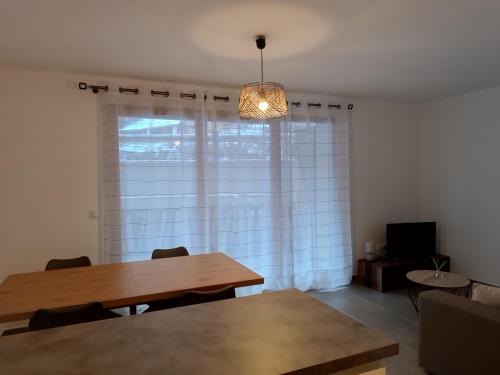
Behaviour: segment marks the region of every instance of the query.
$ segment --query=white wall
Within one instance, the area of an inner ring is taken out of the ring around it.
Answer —
[[[0,207],[2,213],[0,238],[0,280],[11,273],[41,270],[48,259],[55,257],[71,257],[87,254],[94,262],[98,262],[98,221],[88,220],[88,211],[97,209],[98,201],[97,116],[95,95],[68,87],[79,81],[120,83],[159,88],[174,88],[178,85],[103,77],[97,77],[0,67],[0,135],[1,184]],[[403,220],[415,220],[417,216],[416,114],[414,106],[402,103],[364,100],[353,100],[351,147],[353,246],[354,254],[362,254],[363,240],[370,239],[384,240],[385,222]],[[221,95],[226,93],[225,89],[218,89]],[[350,100],[339,98],[343,104]]]
[[[452,270],[474,279],[493,284],[500,285],[500,232],[499,228],[500,218],[500,86],[447,99],[430,102],[421,105],[418,112],[420,181],[419,196],[421,220],[437,220],[440,224],[440,244],[442,251],[452,257]]]
[[[352,112],[351,151],[351,194],[353,245],[353,252],[360,258],[364,258],[364,241],[371,239],[385,243],[385,224],[392,222],[416,221],[418,217],[417,138],[416,105],[393,102],[356,100],[356,109]]]
[[[0,148],[2,192],[1,212],[3,217],[2,234],[3,251],[1,257],[3,275],[10,273],[43,269],[47,260],[52,257],[71,257],[87,253],[95,262],[97,258],[97,222],[87,220],[88,209],[97,209],[97,142],[95,97],[82,95],[78,91],[66,89],[67,76],[26,70],[15,70],[3,68],[0,72],[0,80],[5,86],[0,92],[0,119],[1,141]]]

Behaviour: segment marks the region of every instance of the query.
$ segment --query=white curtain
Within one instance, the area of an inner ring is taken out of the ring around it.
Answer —
[[[103,93],[100,97],[102,181],[102,259],[107,262],[149,259],[153,249],[185,246],[191,254],[222,251],[266,278],[264,288],[272,290],[290,288],[328,290],[350,282],[352,271],[349,189],[349,128],[346,113],[342,111],[292,106],[288,118],[267,121],[238,119],[237,102],[224,103],[200,99],[163,98],[159,99]],[[246,292],[257,292],[263,287],[252,287]]]

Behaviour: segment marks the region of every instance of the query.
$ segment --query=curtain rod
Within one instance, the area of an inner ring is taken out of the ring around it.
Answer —
[[[79,82],[78,86],[80,90],[85,90],[90,89],[95,95],[101,91],[106,92],[110,91],[108,85],[92,85],[85,82]],[[139,88],[131,88],[119,87],[118,92],[124,94],[131,93],[135,95],[139,95]],[[169,97],[170,95],[169,91],[150,90],[150,96],[158,96]],[[180,92],[180,98],[188,98],[194,100],[196,99],[196,93],[186,93]],[[213,98],[214,101],[220,101],[229,102],[229,96],[218,96],[214,95]],[[334,108],[332,109],[340,110],[343,106],[339,104],[327,104],[329,109]],[[321,108],[323,104],[319,103],[307,103],[307,106],[310,107]],[[291,105],[297,108],[301,107],[301,101],[297,102],[291,102]],[[348,110],[353,110],[354,106],[353,104],[348,104],[347,107]],[[206,93],[202,99],[207,100],[207,94]]]

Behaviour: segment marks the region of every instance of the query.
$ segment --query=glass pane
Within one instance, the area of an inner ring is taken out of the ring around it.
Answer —
[[[131,117],[123,116],[119,118],[119,141],[120,161],[159,161],[182,160],[195,160],[196,155],[195,130],[194,121],[164,118],[146,117]]]

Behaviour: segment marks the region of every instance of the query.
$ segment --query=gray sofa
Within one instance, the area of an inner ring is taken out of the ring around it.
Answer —
[[[442,291],[433,290],[421,293],[419,297],[420,327],[419,362],[430,373],[438,375],[459,375],[500,374],[500,309],[482,304],[465,298],[456,296]]]

